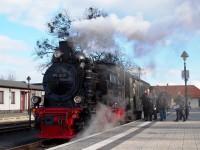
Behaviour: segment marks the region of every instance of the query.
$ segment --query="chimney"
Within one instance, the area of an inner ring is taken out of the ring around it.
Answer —
[[[68,41],[59,41],[59,47],[60,51],[64,53],[64,57],[62,57],[66,60],[70,59],[71,58],[73,53],[73,48],[72,50],[73,46],[72,42]]]

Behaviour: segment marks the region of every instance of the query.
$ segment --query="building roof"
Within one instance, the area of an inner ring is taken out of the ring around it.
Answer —
[[[179,94],[184,95],[185,93],[185,86],[183,85],[168,85],[166,86],[153,86],[156,91],[161,92],[165,92],[169,93],[172,97],[176,97]],[[194,98],[200,98],[200,89],[193,85],[188,85],[187,88],[187,93],[189,97]]]
[[[9,88],[24,89],[28,89],[28,83],[27,83],[24,81],[18,81],[4,80],[0,80],[0,87]],[[38,90],[43,91],[43,86],[41,85],[34,85],[30,84],[30,89],[34,90]]]

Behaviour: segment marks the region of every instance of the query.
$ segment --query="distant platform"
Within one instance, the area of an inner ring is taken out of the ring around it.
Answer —
[[[25,113],[10,113],[0,114],[0,124],[5,123],[9,123],[21,121],[28,121],[29,120],[29,116],[27,112]],[[34,118],[35,117],[31,116],[31,119],[34,120]]]

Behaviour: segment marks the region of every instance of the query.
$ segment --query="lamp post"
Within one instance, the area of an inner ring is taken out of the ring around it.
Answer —
[[[126,79],[125,68],[123,68],[124,79],[122,80],[124,80],[124,84],[123,91],[124,95],[123,96],[125,102],[126,94],[125,96],[126,92],[125,94],[126,83]]]
[[[30,83],[31,77],[29,76],[27,77],[28,85],[28,107],[29,121],[29,126],[31,129],[31,108],[30,95]]]
[[[188,103],[187,88],[187,82],[189,77],[189,73],[186,69],[186,60],[188,56],[189,58],[189,56],[186,51],[182,51],[184,52],[181,54],[182,59],[183,57],[184,65],[184,70],[182,74],[183,79],[184,77],[185,87],[185,109],[186,119],[188,118],[188,114],[189,112],[188,107]]]
[[[141,72],[142,68],[140,67],[138,67],[138,76],[139,80],[141,76]]]

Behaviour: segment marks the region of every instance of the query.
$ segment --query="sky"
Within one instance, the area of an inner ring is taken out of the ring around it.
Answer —
[[[120,47],[124,54],[142,68],[141,78],[153,85],[172,85],[176,84],[183,85],[184,81],[181,77],[181,72],[183,69],[183,61],[180,56],[184,50],[190,55],[186,60],[187,68],[190,72],[190,76],[188,84],[193,84],[200,88],[200,58],[199,60],[200,52],[200,0],[151,0],[151,2],[144,0],[83,0],[85,1],[71,0],[1,0],[0,11],[0,61],[0,77],[6,78],[9,74],[13,74],[18,81],[25,81],[27,76],[31,76],[31,83],[42,82],[42,74],[46,70],[40,70],[39,66],[43,61],[36,57],[35,53],[36,41],[49,36],[46,25],[53,17],[57,13],[61,11],[66,10],[72,18],[81,18],[86,8],[93,6],[103,10],[110,15],[105,18],[100,18],[90,21],[77,21],[72,24],[72,30],[80,32],[80,37],[79,42],[82,42],[86,50],[90,49],[91,44],[89,39],[95,39],[96,48],[102,46],[113,47]],[[84,45],[85,40],[87,40],[87,43]]]

